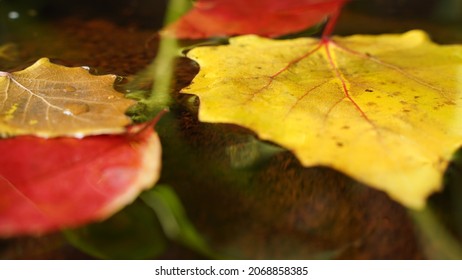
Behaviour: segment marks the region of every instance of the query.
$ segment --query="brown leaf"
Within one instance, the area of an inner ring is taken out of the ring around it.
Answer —
[[[96,76],[91,74],[84,67],[67,67],[53,64],[45,57],[26,69],[14,73],[0,72],[0,135],[22,135],[29,134],[46,138],[50,137],[65,136],[82,137],[86,135],[92,135],[124,132],[124,126],[130,124],[130,120],[124,113],[135,101],[127,99],[113,88],[113,84],[116,79],[116,75],[104,75]]]

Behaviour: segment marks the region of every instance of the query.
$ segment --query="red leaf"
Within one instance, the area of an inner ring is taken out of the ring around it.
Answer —
[[[256,0],[197,0],[194,5],[194,8],[176,22],[166,28],[165,33],[173,33],[176,37],[181,38],[196,39],[217,36],[223,36],[249,34],[255,34],[272,37],[295,32],[305,29],[319,22],[325,17],[337,12],[344,4],[348,0],[268,0],[264,1]]]
[[[90,136],[82,139],[68,138],[43,139],[38,137],[24,136],[0,140],[0,235],[4,237],[27,234],[39,234],[58,229],[78,226],[89,222],[106,218],[136,198],[141,191],[152,186],[159,176],[161,151],[159,138],[150,126],[137,133],[128,133],[121,135]]]

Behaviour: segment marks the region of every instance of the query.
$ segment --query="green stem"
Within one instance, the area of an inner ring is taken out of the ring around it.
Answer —
[[[170,94],[170,88],[172,81],[174,70],[174,61],[179,52],[179,48],[177,40],[172,37],[168,37],[160,33],[159,45],[158,52],[154,61],[148,67],[148,72],[153,74],[154,84],[150,96],[145,102],[150,112],[157,111],[170,105],[172,101]],[[169,0],[164,22],[164,26],[176,20],[187,11],[188,11],[191,5],[189,0]]]
[[[421,243],[429,259],[462,259],[462,249],[461,245],[441,223],[431,208],[427,206],[428,207],[420,211],[410,211],[411,216],[415,223],[421,238]]]
[[[159,43],[159,50],[155,59],[149,67],[149,73],[152,73],[154,82],[149,98],[146,101],[149,111],[152,111],[167,107],[171,104],[172,100],[170,93],[170,87],[172,82],[174,67],[174,60],[178,51],[178,46],[176,38],[166,38],[161,36]]]
[[[192,5],[192,1],[190,0],[169,0],[169,1],[164,21],[165,26],[177,20],[178,19],[190,9]]]

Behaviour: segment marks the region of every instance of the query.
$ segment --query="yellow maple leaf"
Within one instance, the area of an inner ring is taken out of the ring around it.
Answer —
[[[44,137],[68,136],[79,137],[90,135],[112,133],[121,133],[125,131],[124,127],[132,121],[124,113],[135,101],[124,98],[123,94],[116,91],[113,87],[116,75],[102,75],[96,76],[89,73],[87,69],[80,67],[67,67],[51,63],[47,58],[42,58],[27,69],[12,73],[0,72],[0,135],[20,135],[29,134]]]
[[[195,48],[187,55],[199,63],[200,71],[189,86],[183,89],[182,93],[192,93],[200,97],[199,120],[208,122],[237,124],[252,129],[263,139],[272,141],[292,151],[304,166],[322,165],[336,169],[360,181],[389,194],[392,198],[409,207],[420,208],[424,206],[426,198],[433,192],[441,188],[443,174],[454,152],[462,144],[462,46],[440,46],[432,43],[424,32],[416,30],[405,33],[374,36],[359,35],[319,40],[311,38],[302,38],[291,40],[272,40],[251,35],[232,38],[229,45]]]

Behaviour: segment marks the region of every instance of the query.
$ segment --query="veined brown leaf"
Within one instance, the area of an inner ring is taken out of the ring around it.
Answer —
[[[0,72],[0,135],[6,136],[23,135],[28,134],[47,138],[61,136],[82,137],[86,135],[91,135],[113,133],[123,133],[126,125],[131,123],[130,118],[124,113],[135,101],[124,98],[123,94],[115,90],[113,86],[116,75],[93,75],[82,67],[68,67],[52,64],[47,58],[43,58],[24,70],[12,73]]]

